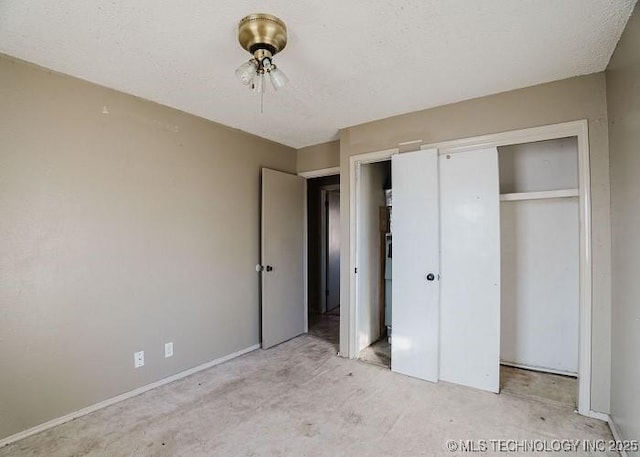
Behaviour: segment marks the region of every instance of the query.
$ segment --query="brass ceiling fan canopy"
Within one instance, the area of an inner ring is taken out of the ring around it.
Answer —
[[[285,48],[287,41],[287,28],[283,21],[273,15],[262,13],[248,15],[241,19],[238,26],[238,40],[241,46],[252,55],[251,59],[238,67],[235,73],[242,84],[249,87],[255,92],[260,93],[261,107],[261,113],[264,94],[267,86],[267,81],[271,82],[274,92],[280,89],[288,83],[288,79],[284,72],[273,62],[273,57]]]
[[[241,19],[238,28],[238,39],[241,46],[251,54],[255,54],[257,50],[266,49],[273,55],[283,50],[287,43],[287,31],[285,23],[275,16],[263,13],[249,15]]]

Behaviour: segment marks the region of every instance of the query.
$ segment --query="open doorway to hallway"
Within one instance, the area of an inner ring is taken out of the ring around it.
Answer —
[[[340,175],[334,175],[307,180],[308,253],[308,291],[309,333],[332,343],[338,352],[340,319]]]

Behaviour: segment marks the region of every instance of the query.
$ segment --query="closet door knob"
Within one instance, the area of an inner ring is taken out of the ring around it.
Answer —
[[[435,279],[435,275],[432,273],[430,273],[426,275],[426,279],[429,281],[433,281]]]

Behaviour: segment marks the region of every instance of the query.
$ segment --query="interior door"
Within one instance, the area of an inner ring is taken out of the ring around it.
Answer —
[[[500,218],[498,164],[496,147],[450,154],[440,157],[441,258],[440,345],[440,379],[493,392],[499,392],[500,322]]]
[[[438,154],[436,149],[393,155],[392,160],[392,184],[393,188],[392,223],[393,268],[392,275],[392,371],[434,382],[438,380],[439,314],[439,249]]]
[[[261,315],[262,337],[262,347],[266,349],[306,332],[306,313],[304,297],[304,233],[305,183],[304,178],[270,169],[262,168],[261,258],[262,272],[262,311]]]
[[[327,311],[332,311],[339,307],[340,303],[340,190],[331,190],[327,192],[327,257],[326,274],[327,281],[326,298],[326,307]]]

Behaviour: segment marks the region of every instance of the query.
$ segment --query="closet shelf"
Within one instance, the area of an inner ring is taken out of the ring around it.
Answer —
[[[570,189],[566,189],[546,191],[513,193],[501,194],[500,201],[511,201],[528,200],[543,199],[560,198],[575,197],[579,196],[579,189],[575,188]]]

